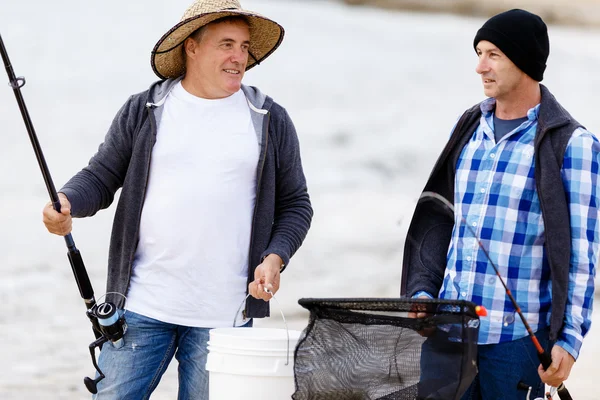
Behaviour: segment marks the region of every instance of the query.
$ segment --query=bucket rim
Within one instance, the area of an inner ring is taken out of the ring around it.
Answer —
[[[222,328],[214,328],[209,331],[209,336],[229,337],[236,338],[244,338],[248,339],[253,338],[268,340],[277,340],[281,339],[287,341],[288,336],[287,335],[289,331],[289,340],[298,339],[302,336],[302,331],[296,330],[289,330],[278,328],[266,328],[254,327],[250,328],[228,327],[224,327]],[[282,337],[274,335],[267,335],[263,338],[257,337],[261,334],[270,333],[276,333]]]

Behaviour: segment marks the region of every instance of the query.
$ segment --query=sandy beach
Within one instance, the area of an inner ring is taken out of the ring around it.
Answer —
[[[281,22],[287,33],[280,50],[245,76],[245,84],[256,85],[286,107],[297,128],[315,216],[308,237],[282,277],[282,289],[276,296],[291,328],[302,330],[308,316],[296,301],[306,297],[398,297],[403,244],[417,197],[456,120],[464,109],[483,99],[472,41],[484,18],[347,6],[341,2],[298,0],[243,0],[242,5]],[[150,51],[158,39],[179,19],[190,0],[142,0],[90,2],[59,0],[52,2],[0,0],[0,30],[17,76],[24,75],[28,81],[22,91],[57,188],[84,166],[97,148],[118,109],[130,95],[144,90],[156,79],[149,65]],[[87,347],[94,337],[67,260],[63,238],[47,234],[41,220],[41,209],[49,199],[11,89],[0,84],[0,184],[2,212],[0,216],[0,300],[5,307],[0,316],[0,399],[90,399],[82,380],[94,372]],[[564,106],[593,133],[600,134],[600,115],[596,95],[600,90],[600,28],[550,25],[551,53],[544,82]],[[105,290],[107,252],[114,207],[74,223],[73,236],[83,256],[98,300]],[[596,359],[600,356],[600,316],[597,297],[593,323],[567,385],[575,400],[595,400]],[[172,364],[152,399],[176,399],[176,363]],[[256,326],[283,326],[276,305],[271,320],[257,321]],[[8,81],[2,70],[0,81]]]

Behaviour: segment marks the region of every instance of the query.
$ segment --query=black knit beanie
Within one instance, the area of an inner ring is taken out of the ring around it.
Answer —
[[[475,49],[480,41],[487,40],[496,46],[520,69],[536,81],[542,81],[549,52],[549,42],[546,24],[539,16],[520,9],[514,9],[499,14],[489,19],[476,34],[474,41]]]

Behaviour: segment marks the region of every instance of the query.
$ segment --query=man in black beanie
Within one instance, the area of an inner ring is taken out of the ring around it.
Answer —
[[[531,398],[544,396],[544,383],[557,387],[568,377],[590,325],[594,288],[594,273],[598,257],[600,190],[599,185],[600,143],[563,108],[545,86],[541,85],[549,52],[547,27],[540,17],[523,10],[511,10],[490,18],[477,33],[473,44],[479,60],[475,71],[481,76],[486,99],[465,112],[458,122],[425,187],[425,192],[436,192],[454,205],[454,216],[434,201],[421,201],[417,206],[407,236],[403,265],[402,294],[411,297],[433,297],[471,301],[486,308],[489,316],[480,319],[478,355],[479,373],[463,399],[524,399],[527,392],[516,388],[520,382],[532,388]],[[552,365],[545,371],[539,364],[535,347],[492,266],[494,262],[541,345],[553,357]],[[489,258],[480,247],[477,238],[489,254]]]

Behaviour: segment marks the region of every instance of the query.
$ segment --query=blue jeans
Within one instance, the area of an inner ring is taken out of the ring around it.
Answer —
[[[205,369],[208,352],[207,346],[210,328],[200,328],[169,324],[127,310],[125,316],[128,328],[124,338],[124,346],[116,350],[110,343],[104,344],[98,360],[99,367],[106,376],[98,385],[98,394],[93,396],[93,400],[132,400],[149,399],[174,356],[179,362],[178,370],[179,384],[178,400],[208,400],[208,373]],[[244,327],[252,326],[251,320]]]
[[[545,387],[538,375],[537,369],[540,363],[534,346],[529,336],[517,340],[498,344],[478,346],[478,361],[479,373],[463,397],[462,400],[526,399],[527,390],[517,390],[517,384],[521,381],[532,388],[530,398],[543,397]],[[549,353],[552,344],[549,340],[549,329],[543,329],[535,334],[542,347]]]

